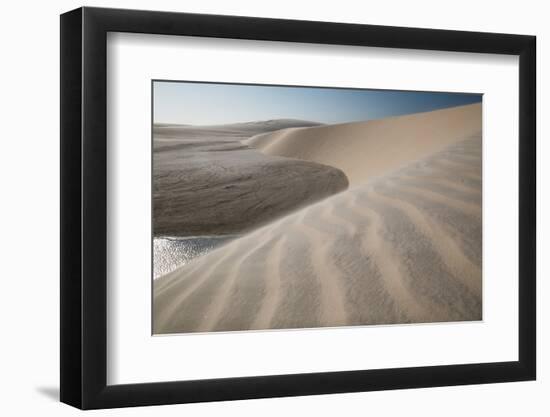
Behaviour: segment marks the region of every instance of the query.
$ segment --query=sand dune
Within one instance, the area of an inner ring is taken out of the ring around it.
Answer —
[[[251,122],[236,123],[220,125],[204,126],[169,124],[155,124],[153,127],[153,133],[156,139],[175,139],[188,138],[194,134],[199,138],[204,138],[205,134],[221,138],[249,138],[253,135],[280,130],[286,128],[318,126],[322,124],[316,122],[294,119],[275,119],[270,120]]]
[[[269,155],[289,157],[313,161],[338,168],[345,172],[351,184],[363,183],[374,177],[390,172],[405,164],[436,152],[457,141],[481,131],[481,104],[474,104],[442,110],[370,121],[302,128],[289,128],[270,133],[262,133],[242,142]]]
[[[250,137],[258,132],[299,125],[316,125],[312,122],[283,119],[263,122],[204,127],[169,125],[154,126],[153,157],[153,228],[155,236],[188,236],[242,233],[273,220],[294,210],[343,190],[348,187],[348,179],[339,169],[311,161],[305,161],[276,156],[266,155],[241,143],[241,139]]]
[[[481,242],[481,112],[477,104],[447,110],[363,123],[287,130],[253,138],[249,143],[269,154],[297,157],[338,167],[352,180],[351,188],[294,212],[223,246],[156,280],[154,284],[154,333],[167,333],[403,323],[478,320],[482,318]]]

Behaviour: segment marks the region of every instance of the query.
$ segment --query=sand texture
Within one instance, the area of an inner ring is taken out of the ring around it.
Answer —
[[[289,128],[270,133],[259,134],[243,142],[250,146],[257,148],[266,154],[290,157],[313,161],[335,167],[344,171],[352,184],[363,183],[376,176],[384,174],[405,164],[428,155],[453,143],[458,139],[479,133],[481,129],[481,103],[448,109],[364,122],[330,125],[308,128]]]
[[[346,189],[348,185],[347,177],[341,170],[315,162],[276,156],[266,155],[243,144],[241,140],[256,134],[260,131],[269,131],[288,126],[312,123],[288,120],[200,128],[164,125],[154,127],[153,172],[153,228],[155,236],[184,236],[243,233],[299,208]]]
[[[272,157],[301,158],[305,161],[338,167],[350,180],[350,188],[296,210],[221,247],[154,281],[153,333],[171,333],[407,323],[478,320],[482,318],[482,282],[481,275],[482,229],[481,110],[478,104],[450,109],[370,122],[282,130],[244,141]]]

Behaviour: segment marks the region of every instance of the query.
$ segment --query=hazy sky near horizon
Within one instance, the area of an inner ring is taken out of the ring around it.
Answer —
[[[338,123],[376,119],[392,116],[422,112],[479,102],[483,99],[481,94],[419,92],[407,91],[302,87],[287,87],[256,85],[155,81],[153,87],[154,123],[166,123],[200,125],[214,125],[275,119],[296,119],[327,123]]]

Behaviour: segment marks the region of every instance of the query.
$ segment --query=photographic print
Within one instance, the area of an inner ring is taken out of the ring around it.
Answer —
[[[152,85],[152,155],[153,334],[167,334],[471,321],[482,320],[482,94],[297,86],[261,85],[153,80]]]

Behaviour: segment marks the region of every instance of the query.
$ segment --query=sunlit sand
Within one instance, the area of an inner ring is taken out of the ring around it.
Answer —
[[[214,187],[206,187],[212,194],[243,179],[224,165],[210,169],[208,163],[216,165],[225,152],[232,152],[233,163],[246,165],[247,174],[264,178],[251,201],[247,189],[230,197],[226,208],[231,215],[219,214],[215,222],[204,213],[183,215],[186,233],[222,230],[240,236],[154,281],[153,333],[170,333],[382,324],[481,320],[482,175],[481,104],[473,105],[372,121],[318,126],[288,126],[272,131],[220,133],[223,142],[197,156],[189,165],[196,168],[193,179],[201,176],[199,167],[205,167]],[[198,201],[184,190],[183,207],[190,212]],[[209,204],[217,198],[199,187],[196,195]],[[288,174],[303,176],[303,187],[289,180]],[[154,175],[176,175],[165,167]],[[155,146],[167,146],[169,139],[156,142]],[[271,164],[281,164],[281,169],[265,168]],[[178,132],[174,130],[173,137],[177,143]],[[260,203],[257,213],[251,208]],[[296,172],[294,166],[305,167]],[[229,177],[221,174],[229,169]]]

